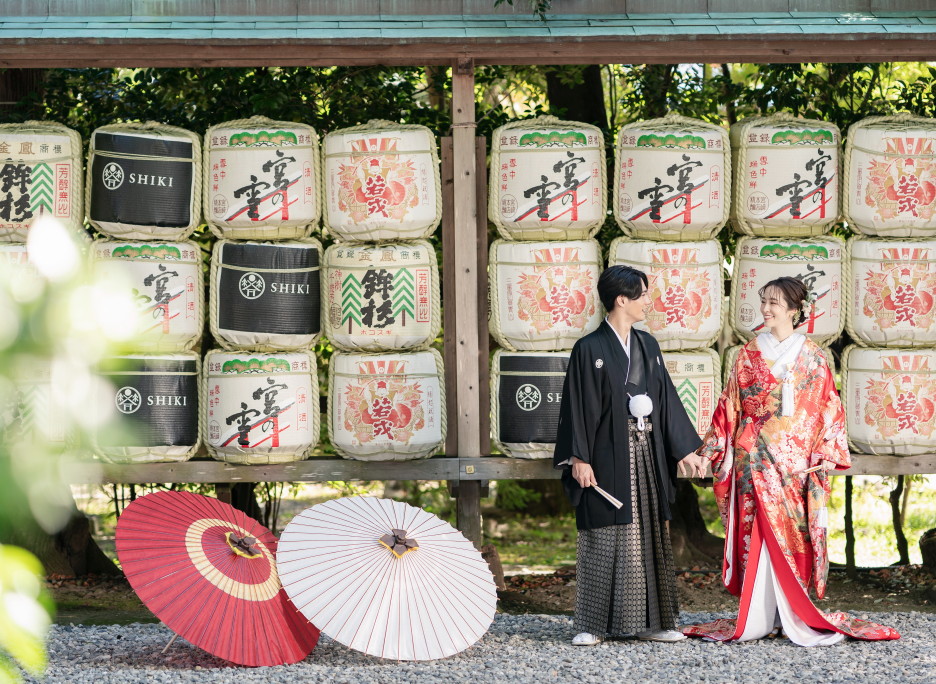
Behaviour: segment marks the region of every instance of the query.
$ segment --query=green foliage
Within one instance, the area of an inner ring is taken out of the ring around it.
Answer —
[[[29,674],[39,676],[44,672],[47,660],[45,646],[45,639],[54,611],[52,600],[43,583],[43,568],[36,558],[23,549],[7,545],[0,545],[0,683],[23,681],[14,662],[19,664]]]
[[[528,0],[532,14],[543,21],[547,21],[547,13],[551,8],[552,0]],[[497,7],[505,3],[511,6],[515,5],[513,0],[495,0],[494,7]]]
[[[513,480],[498,480],[496,483],[496,498],[497,506],[502,509],[514,511],[522,511],[532,504],[537,502],[542,498],[542,494],[524,487],[521,483]]]

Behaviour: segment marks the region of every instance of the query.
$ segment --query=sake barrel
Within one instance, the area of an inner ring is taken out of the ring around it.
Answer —
[[[764,330],[759,291],[767,282],[782,276],[795,277],[804,283],[814,299],[809,306],[808,314],[796,329],[821,345],[838,337],[844,328],[844,303],[841,285],[844,273],[843,264],[845,242],[837,237],[828,236],[810,240],[791,240],[745,237],[740,239],[736,248],[731,284],[730,323],[735,332],[744,339],[750,339]]]
[[[0,243],[0,269],[26,266],[29,262],[29,257],[26,245],[22,243]]]
[[[321,330],[321,245],[316,239],[308,238],[303,240],[271,242],[243,242],[223,240],[215,243],[212,254],[209,300],[211,332],[217,342],[228,350],[280,351],[308,349],[318,341]]]
[[[645,320],[636,324],[637,328],[650,332],[657,340],[664,351],[705,348],[713,344],[720,335],[723,324],[723,272],[721,247],[717,240],[678,243],[654,241],[638,241],[619,237],[610,244],[608,265],[628,265],[647,274],[648,288],[652,303]]]
[[[614,171],[613,207],[615,219],[626,235],[651,240],[709,240],[727,223],[730,203],[731,171],[728,131],[722,127],[671,113],[661,118],[627,124],[618,133]]]
[[[433,232],[441,219],[441,185],[436,138],[428,128],[416,125],[404,125],[386,121],[373,120],[364,125],[333,131],[323,138],[323,220],[329,230],[341,240],[358,241],[402,240],[424,238]]]
[[[119,420],[97,432],[93,445],[94,452],[105,461],[119,463],[179,462],[190,459],[199,447],[199,398],[198,383],[201,358],[193,352],[161,355],[139,354],[108,358],[102,362],[99,374],[114,386],[109,399],[114,402]],[[98,411],[103,414],[103,406]]]
[[[713,413],[721,392],[721,367],[719,355],[713,349],[701,349],[690,352],[666,352],[662,354],[664,364],[671,378],[682,403],[692,423],[700,437],[705,435],[711,425]]]
[[[599,244],[593,240],[537,242],[510,242],[498,240],[491,245],[489,263],[490,301],[490,331],[500,346],[512,351],[529,350],[554,351],[571,349],[577,339],[597,328],[605,316],[596,288],[603,264]]]
[[[900,456],[933,453],[936,449],[936,349],[891,349],[861,348],[853,345],[846,348],[843,354],[843,365],[845,376],[842,398],[845,404],[849,442],[852,449],[863,453]]]
[[[936,237],[936,124],[936,120],[907,114],[866,118],[852,125],[848,130],[845,158],[846,188],[844,202],[845,219],[854,231],[865,235],[888,237]]]
[[[185,129],[152,122],[111,124],[96,129],[91,136],[87,174],[87,208],[89,221],[102,233],[119,239],[144,239],[181,240],[189,236],[201,221],[202,175],[200,137]]]
[[[743,345],[735,345],[725,350],[724,357],[722,363],[722,377],[723,387],[727,387],[729,380],[731,371],[737,359],[739,352]],[[820,349],[825,357],[834,376],[836,372],[836,364],[834,356],[830,348],[827,346],[820,345]]]
[[[510,240],[566,240],[592,237],[604,222],[607,202],[607,184],[604,139],[600,129],[585,123],[562,121],[552,115],[510,123],[495,130],[492,135],[490,164],[488,214],[503,238]]]
[[[204,440],[210,454],[218,460],[241,464],[272,464],[304,460],[318,441],[320,424],[318,383],[315,357],[308,352],[252,353],[211,350],[206,354],[202,396],[204,411]]]
[[[568,364],[570,352],[511,352],[497,349],[492,360],[490,389],[491,409],[491,431],[496,446],[502,453],[515,458],[551,458],[555,446],[564,379]]]
[[[204,289],[200,247],[193,242],[130,242],[98,240],[93,243],[92,250],[95,269],[111,283],[120,283],[135,302],[137,311],[136,335],[132,342],[132,348],[139,351],[160,352],[183,351],[192,348],[201,337],[204,320]]]
[[[84,217],[82,174],[82,142],[78,133],[60,124],[52,122],[29,121],[19,124],[0,124],[0,225],[0,241],[25,241],[30,224],[42,217],[51,217],[74,229],[81,229]]]
[[[251,118],[225,122],[209,128],[205,135],[204,152],[204,167],[206,171],[203,200],[207,220],[217,237],[269,240],[308,237],[319,220],[320,210],[318,199],[320,165],[318,136],[312,127],[305,124],[272,120],[265,117],[256,116]]]
[[[0,399],[0,428],[9,444],[19,439],[39,440],[43,443],[60,447],[73,448],[79,446],[79,437],[74,427],[74,422],[69,413],[68,392],[52,382],[52,359],[21,354],[15,356],[15,362],[6,369],[6,374],[13,383],[13,388],[3,383],[4,390]],[[61,374],[56,379],[61,382]]]
[[[427,348],[439,334],[441,326],[440,287],[436,253],[428,242],[419,240],[409,243],[355,244],[334,244],[326,250],[324,272],[326,317],[325,322],[326,335],[335,347],[349,351],[382,351]]]
[[[428,457],[440,449],[445,440],[446,424],[444,376],[441,354],[433,349],[418,352],[370,354],[335,352],[329,362],[328,424],[329,438],[336,451],[345,458],[374,461],[419,459]]]
[[[737,232],[749,235],[779,237],[806,237],[822,235],[840,218],[840,130],[829,122],[794,117],[784,112],[766,117],[752,117],[733,125],[730,132],[733,161],[731,223]]]
[[[862,346],[915,347],[936,345],[936,237],[927,240],[907,239],[885,240],[853,236],[848,242],[846,263],[848,268],[846,302],[846,327],[853,340]]]

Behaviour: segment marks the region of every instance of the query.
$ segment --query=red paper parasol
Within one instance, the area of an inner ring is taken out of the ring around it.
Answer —
[[[276,539],[269,530],[242,512],[215,499],[186,492],[157,492],[135,500],[121,513],[116,530],[116,548],[122,568],[134,590],[153,613],[178,635],[208,652],[239,665],[270,666],[302,661],[316,645],[320,633],[289,602],[275,569]]]
[[[320,503],[298,514],[283,532],[277,553],[277,565],[286,591],[299,610],[327,635],[346,646],[372,655],[400,660],[429,660],[450,656],[469,647],[484,635],[494,618],[497,596],[492,573],[481,555],[463,535],[446,522],[425,511],[397,501],[367,497],[349,497]]]

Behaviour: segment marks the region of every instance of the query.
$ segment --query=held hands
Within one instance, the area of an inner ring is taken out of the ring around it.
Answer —
[[[701,479],[706,477],[709,461],[704,457],[694,452],[681,459],[680,464],[691,479],[692,478]]]
[[[572,457],[572,476],[582,488],[585,488],[597,485],[597,483],[592,466],[588,463],[576,457]]]

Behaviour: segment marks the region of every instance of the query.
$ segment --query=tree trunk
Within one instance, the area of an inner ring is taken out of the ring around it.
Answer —
[[[853,509],[853,476],[845,476],[845,508],[844,519],[846,572],[849,578],[854,579],[858,578],[855,560],[855,539]]]
[[[922,565],[931,574],[936,576],[936,528],[927,531],[922,535],[919,542],[922,558]]]
[[[588,65],[583,67],[551,67],[546,69],[547,96],[551,113],[563,119],[588,123],[607,131],[608,127],[600,65]],[[574,72],[580,69],[580,75]]]
[[[256,499],[255,492],[256,483],[236,483],[232,486],[231,493],[231,505],[238,510],[239,510],[258,521],[263,519],[263,511]]]
[[[898,564],[903,565],[909,565],[909,548],[907,540],[903,530],[901,511],[902,496],[904,488],[904,475],[898,475],[896,487],[889,493],[889,501],[891,506],[893,527],[894,527],[899,558]]]
[[[44,119],[42,104],[42,87],[45,71],[41,69],[3,69],[0,73],[0,114],[5,122],[19,122],[31,119]]]
[[[698,503],[698,496],[692,484],[684,479],[678,479],[676,486],[676,499],[672,509],[673,516],[669,526],[675,564],[681,567],[690,567],[701,563],[711,567],[720,567],[725,540],[710,533],[702,516]]]

